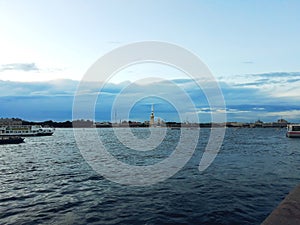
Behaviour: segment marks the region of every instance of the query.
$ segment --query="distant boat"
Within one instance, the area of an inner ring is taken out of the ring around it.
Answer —
[[[289,124],[287,127],[287,131],[286,136],[291,138],[295,137],[300,138],[300,124]]]
[[[44,127],[43,127],[39,125],[9,125],[5,126],[1,126],[0,129],[0,136],[51,136],[54,132],[54,128]]]
[[[17,144],[22,143],[24,142],[24,138],[17,136],[0,136],[0,145],[7,144]]]

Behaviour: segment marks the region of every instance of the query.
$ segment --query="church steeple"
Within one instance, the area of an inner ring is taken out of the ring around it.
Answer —
[[[150,117],[150,121],[149,126],[152,127],[154,126],[154,105],[152,104],[151,114]]]

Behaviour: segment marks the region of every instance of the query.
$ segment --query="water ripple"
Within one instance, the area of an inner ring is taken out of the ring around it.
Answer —
[[[199,144],[193,156],[186,166],[174,176],[164,182],[146,187],[131,187],[119,185],[111,182],[92,170],[82,157],[76,146],[73,134],[71,129],[57,129],[53,137],[28,137],[22,145],[8,145],[0,146],[0,224],[260,224],[271,211],[300,180],[300,139],[289,139],[284,136],[284,130],[266,129],[227,129],[225,139],[221,149],[213,164],[205,171],[199,174],[198,165],[207,141],[209,129],[201,129]],[[168,131],[164,142],[155,150],[144,152],[135,152],[121,145],[113,134],[111,129],[102,129],[99,133],[105,137],[105,143],[112,155],[126,163],[136,165],[149,165],[154,164],[169,156],[178,141],[179,131]],[[147,130],[134,130],[139,136],[147,135]]]

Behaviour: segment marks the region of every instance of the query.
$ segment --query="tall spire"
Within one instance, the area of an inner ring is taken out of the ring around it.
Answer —
[[[154,104],[152,104],[151,113],[150,117],[150,121],[149,126],[152,127],[154,126]]]

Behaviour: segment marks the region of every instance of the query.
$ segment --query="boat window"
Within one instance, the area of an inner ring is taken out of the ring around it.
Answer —
[[[295,131],[300,131],[300,126],[293,126],[292,130]]]

